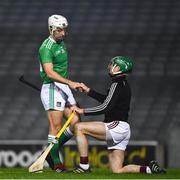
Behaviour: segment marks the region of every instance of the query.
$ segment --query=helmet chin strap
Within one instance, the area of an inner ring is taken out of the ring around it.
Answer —
[[[53,34],[56,29],[55,27],[52,27],[52,30],[50,30],[50,33],[53,37]]]
[[[122,71],[114,72],[113,72],[116,66],[116,64],[112,67],[112,71],[113,75],[120,74],[121,72]]]

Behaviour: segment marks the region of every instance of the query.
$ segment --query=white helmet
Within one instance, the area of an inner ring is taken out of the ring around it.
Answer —
[[[49,17],[48,20],[48,26],[50,30],[50,33],[52,34],[54,33],[52,32],[58,28],[62,28],[62,29],[67,27],[68,25],[67,19],[64,17],[60,15],[53,15]]]

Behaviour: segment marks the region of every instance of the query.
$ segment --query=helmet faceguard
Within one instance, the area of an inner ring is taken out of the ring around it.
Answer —
[[[131,58],[123,56],[117,56],[113,58],[112,57],[110,64],[113,66],[111,70],[113,74],[113,75],[120,74],[128,74],[132,72],[133,67],[133,63]],[[120,70],[117,72],[113,72],[115,68],[116,67],[118,66]]]
[[[48,27],[51,35],[53,35],[53,31],[57,29],[58,28],[64,29],[67,28],[68,24],[67,19],[64,17],[60,15],[53,15],[49,17],[48,20]]]

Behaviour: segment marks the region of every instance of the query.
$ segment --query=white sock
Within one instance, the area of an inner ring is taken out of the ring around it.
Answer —
[[[49,144],[54,141],[54,143],[58,144],[57,143],[59,142],[54,138],[57,136],[51,135],[49,133],[48,138],[48,142]]]
[[[74,134],[73,133],[70,129],[69,126],[65,129],[64,133],[67,137],[71,138]]]
[[[80,162],[80,167],[85,170],[87,170],[89,168],[89,164],[81,164]]]
[[[148,174],[152,174],[151,170],[148,165],[146,168],[146,173]]]

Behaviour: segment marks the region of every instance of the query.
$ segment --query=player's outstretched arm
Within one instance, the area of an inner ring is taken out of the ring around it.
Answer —
[[[47,63],[43,64],[43,66],[44,70],[49,78],[56,82],[57,82],[61,83],[66,84],[72,89],[77,90],[80,86],[81,88],[81,84],[77,82],[74,82],[70,80],[63,77],[53,70],[53,64],[51,63]]]

